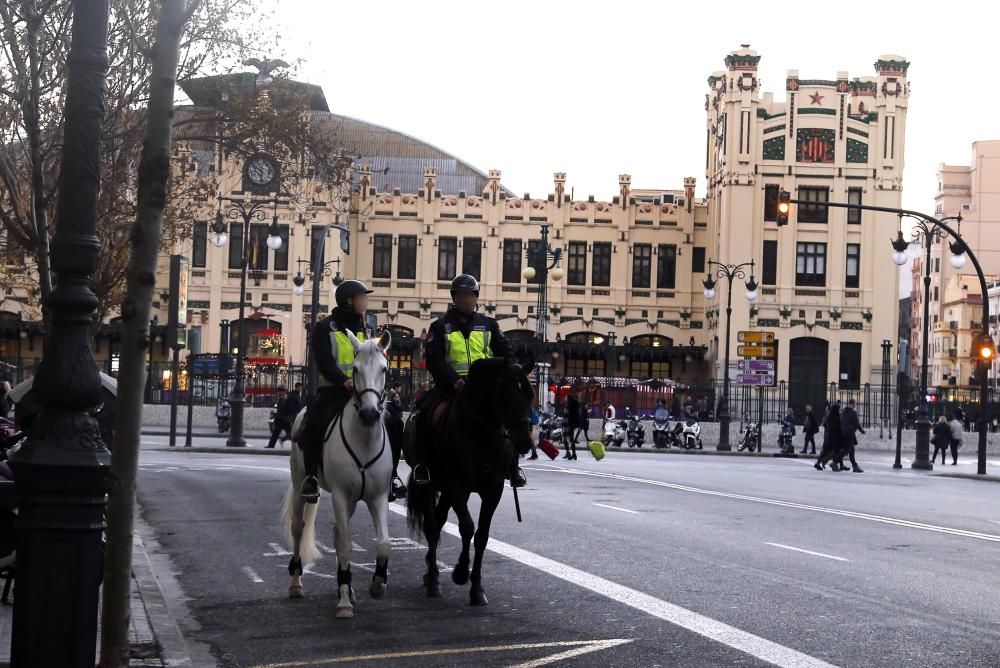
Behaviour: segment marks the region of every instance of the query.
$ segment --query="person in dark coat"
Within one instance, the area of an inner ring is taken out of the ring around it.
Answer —
[[[841,470],[835,459],[841,447],[842,439],[841,419],[839,405],[828,406],[826,414],[823,419],[823,425],[824,432],[823,443],[819,457],[814,465],[817,470],[824,470],[825,465],[833,460],[832,470],[836,471]]]
[[[579,431],[581,428],[581,404],[578,397],[579,393],[576,387],[567,396],[565,415],[565,419],[566,425],[563,431],[565,452],[563,459],[573,460],[577,460],[576,445]]]
[[[806,454],[811,444],[811,454],[816,455],[815,434],[819,432],[819,425],[813,412],[811,405],[805,405],[805,415],[803,427],[804,439],[803,449],[800,454]]]
[[[390,501],[405,498],[406,488],[402,481],[398,476],[397,469],[402,450],[403,436],[403,413],[401,395],[403,386],[397,382],[390,387],[387,393],[382,418],[390,446],[393,462],[393,467],[389,497]]]
[[[950,447],[953,459],[952,465],[957,465],[957,461],[958,449],[962,446],[963,430],[963,426],[965,422],[965,415],[961,408],[956,408],[953,414],[952,419],[949,423],[951,431]]]
[[[279,388],[279,398],[271,435],[267,448],[273,449],[279,440],[283,443],[291,436],[293,423],[301,408],[300,392],[302,384],[296,382],[294,391],[284,394],[284,388]]]
[[[858,465],[855,458],[855,447],[857,444],[857,432],[864,434],[865,432],[861,426],[855,408],[856,403],[854,399],[850,399],[847,406],[843,411],[841,415],[841,421],[843,436],[843,445],[844,451],[849,457],[852,467],[853,472],[858,473],[864,472]]]
[[[934,453],[931,460],[932,464],[936,461],[939,451],[941,455],[941,464],[945,465],[945,460],[952,436],[952,431],[946,416],[941,414],[938,421],[934,426],[931,441],[934,446]]]

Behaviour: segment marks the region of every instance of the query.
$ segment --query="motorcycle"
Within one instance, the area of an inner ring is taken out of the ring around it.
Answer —
[[[9,596],[15,575],[16,559],[16,525],[18,513],[14,479],[12,471],[6,460],[7,447],[12,447],[24,436],[20,431],[12,435],[4,437],[4,461],[0,462],[0,577],[4,582],[2,593],[0,599],[4,604],[10,604]]]
[[[605,447],[621,447],[627,437],[627,427],[624,420],[618,421],[609,420],[605,423],[603,440]]]
[[[741,452],[745,450],[753,452],[760,448],[761,438],[761,427],[759,423],[749,419],[746,415],[744,418],[744,425],[741,430],[742,434],[737,446],[737,451]]]
[[[686,450],[698,449],[702,449],[702,442],[700,437],[701,429],[700,424],[696,418],[690,416],[685,419],[681,435],[683,446]]]
[[[781,432],[780,430],[778,441],[779,452],[782,454],[791,454],[795,452],[795,447],[793,442],[793,438],[795,433],[795,426],[788,423],[782,423]]]
[[[637,415],[631,415],[628,421],[627,430],[627,438],[629,447],[642,447],[645,437],[645,429]]]
[[[230,430],[231,418],[231,406],[229,400],[224,399],[219,402],[216,411],[216,415],[218,423],[218,429],[219,433],[225,433]]]

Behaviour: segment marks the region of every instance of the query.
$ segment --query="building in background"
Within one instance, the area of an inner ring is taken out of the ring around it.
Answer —
[[[940,165],[938,173],[938,190],[935,196],[935,215],[940,218],[962,216],[961,223],[950,221],[949,225],[958,230],[970,248],[976,255],[986,276],[1000,274],[1000,140],[973,142],[970,165]],[[929,322],[934,337],[943,336],[952,318],[945,317],[946,301],[945,290],[954,275],[975,276],[975,269],[969,262],[960,270],[954,269],[949,262],[951,255],[948,240],[936,239],[932,246],[930,263]],[[918,378],[922,353],[924,281],[927,252],[922,248],[915,256],[912,266],[911,376]],[[958,385],[968,384],[968,379],[957,375]],[[974,294],[982,294],[977,283]]]
[[[898,373],[910,378],[910,342],[912,330],[911,320],[912,318],[912,297],[908,296],[899,300],[898,321],[897,349]]]
[[[879,386],[883,374],[881,341],[897,339],[898,283],[885,278],[894,274],[889,240],[896,235],[898,221],[894,215],[803,205],[794,207],[788,226],[776,226],[776,204],[779,190],[788,190],[796,199],[900,207],[908,100],[907,62],[900,56],[882,56],[874,63],[875,75],[852,79],[843,71],[833,79],[807,79],[789,69],[785,83],[785,102],[776,102],[772,93],[762,93],[757,71],[760,55],[746,47],[725,57],[726,70],[711,74],[706,99],[706,176],[711,259],[733,264],[754,260],[761,294],[755,305],[745,303],[743,286],[733,295],[732,348],[735,352],[737,331],[754,328],[774,331],[779,344],[778,376],[787,381],[793,402],[823,405],[829,382],[852,388],[868,383]],[[707,339],[712,358],[718,363],[725,333],[723,290],[718,305],[709,305]],[[737,377],[735,354],[731,360],[730,377]],[[723,374],[721,362],[712,371],[717,378]]]
[[[942,307],[941,317],[931,330],[928,370],[928,388],[975,385],[973,345],[975,338],[981,330],[983,296],[977,275],[956,274],[951,276],[945,285],[940,300]]]

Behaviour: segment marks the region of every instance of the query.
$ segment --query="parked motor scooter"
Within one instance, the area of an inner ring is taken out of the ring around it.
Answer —
[[[684,448],[688,450],[697,449],[702,449],[702,442],[700,438],[701,427],[697,419],[692,416],[688,416],[684,421],[681,436]]]
[[[563,418],[554,414],[544,414],[539,424],[539,429],[538,436],[539,440],[546,439],[555,443],[561,442],[563,433]]]
[[[653,437],[653,442],[654,448],[663,449],[669,448],[673,441],[673,435],[669,427],[669,414],[664,410],[659,410],[654,414]]]
[[[231,406],[228,399],[221,399],[217,406],[216,413],[218,424],[218,429],[219,433],[226,433],[230,430],[231,418]]]
[[[737,446],[737,451],[741,452],[745,450],[753,452],[760,448],[760,444],[761,432],[760,423],[752,420],[748,416],[744,416],[744,425],[742,430],[742,434]]]
[[[782,454],[791,454],[795,452],[794,442],[795,426],[786,422],[782,424],[781,430],[779,434],[778,442],[779,452]]]
[[[627,425],[624,420],[618,421],[609,420],[605,423],[603,440],[605,447],[621,447],[627,437]]]
[[[642,447],[645,437],[645,429],[637,415],[633,414],[628,418],[627,433],[628,447]]]
[[[0,601],[6,604],[10,604],[9,595],[15,576],[16,556],[16,525],[18,513],[14,479],[12,471],[6,460],[0,463],[0,577],[4,582]]]

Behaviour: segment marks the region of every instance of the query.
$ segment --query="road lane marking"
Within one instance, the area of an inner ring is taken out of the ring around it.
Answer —
[[[802,553],[815,556],[844,562],[848,562],[849,560],[845,558],[795,547],[771,542],[764,542],[764,544],[775,547]]]
[[[593,505],[604,508],[632,514],[641,514],[637,511],[631,510],[610,505],[595,502]]]
[[[243,573],[247,575],[253,583],[263,583],[264,581],[253,569],[248,566],[244,566],[242,569]]]
[[[699,494],[719,497],[828,514],[922,530],[976,539],[1000,544],[1000,535],[990,534],[942,526],[883,516],[767,498],[705,489],[680,484],[621,475],[577,469],[568,469],[545,464],[529,468],[534,471],[550,472],[618,480],[646,484]]]
[[[607,598],[678,626],[782,668],[831,668],[831,664],[674,604],[507,543],[491,537],[487,549],[515,561],[603,596]],[[460,532],[455,524],[448,522],[442,530],[459,538]],[[397,514],[406,516],[405,507],[392,502],[388,508]]]
[[[270,549],[271,547],[272,552],[265,553],[262,555],[266,557],[275,556],[291,556],[293,552],[287,551],[282,545],[273,542],[269,544]]]
[[[610,639],[593,641],[571,641],[459,648],[447,648],[432,650],[371,654],[283,663],[261,664],[254,668],[301,668],[339,663],[455,655],[468,654],[571,647],[576,649],[512,666],[515,668],[533,668],[589,653],[607,649],[634,642],[634,639]]]

